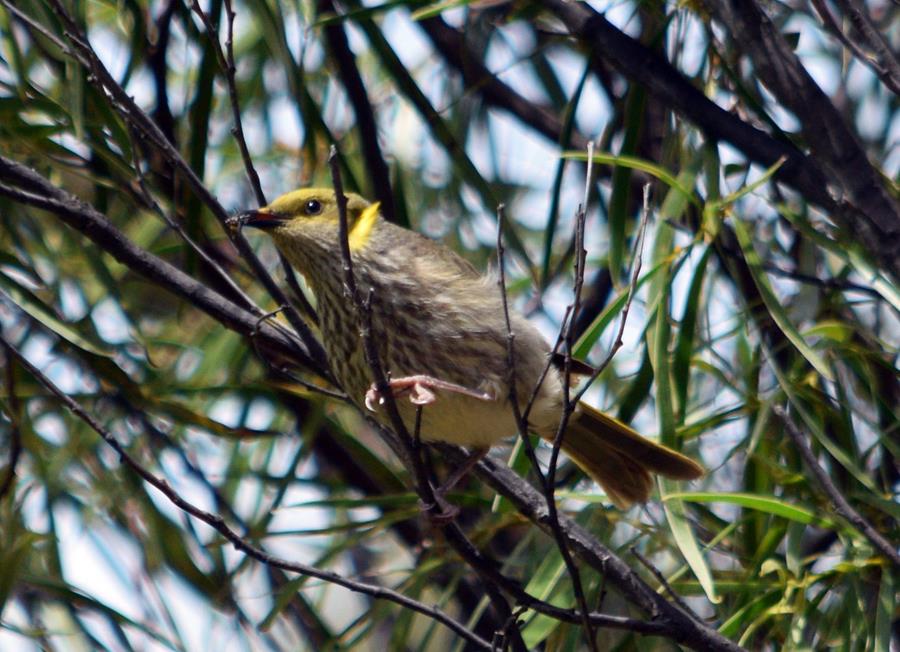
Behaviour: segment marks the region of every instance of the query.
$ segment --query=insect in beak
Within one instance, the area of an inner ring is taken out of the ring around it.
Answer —
[[[264,209],[245,211],[230,217],[226,220],[226,224],[234,231],[238,230],[245,226],[253,227],[261,229],[267,229],[276,227],[282,225],[290,219],[282,214],[268,211]]]

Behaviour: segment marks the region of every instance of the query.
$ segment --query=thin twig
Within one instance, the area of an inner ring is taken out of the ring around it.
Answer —
[[[551,364],[552,356],[549,356],[544,371],[533,389],[524,416],[520,411],[516,386],[514,341],[515,335],[512,330],[506,290],[504,253],[502,238],[502,229],[504,221],[504,205],[497,209],[498,221],[497,252],[500,277],[499,282],[507,334],[507,360],[510,389],[510,399],[520,436],[546,496],[552,530],[572,583],[575,596],[578,603],[587,640],[592,650],[596,650],[596,636],[588,616],[589,610],[580,575],[568,548],[564,534],[559,525],[559,517],[555,499],[555,472],[564,433],[570,416],[574,408],[569,399],[569,382],[571,371],[571,345],[573,320],[564,320],[554,352],[563,341],[567,343],[564,364],[564,408],[560,424],[553,442],[553,449],[547,475],[542,474],[533,446],[528,438],[527,417]],[[585,198],[577,216],[576,237],[577,250],[580,254],[576,260],[575,301],[567,315],[576,313],[584,276],[584,259],[583,240],[585,208],[590,185],[593,143],[588,144],[587,180],[585,186]]]
[[[574,400],[579,401],[597,378],[609,365],[623,344],[623,336],[629,314],[636,292],[643,261],[643,249],[647,226],[651,214],[649,201],[650,185],[646,184],[643,190],[643,207],[640,221],[632,252],[632,267],[628,294],[619,318],[619,323],[614,340],[606,356],[587,379],[580,390],[576,394]]]
[[[808,146],[810,159],[816,162],[825,175],[820,189],[837,199],[837,206],[828,210],[834,220],[854,239],[862,243],[883,268],[900,278],[900,258],[896,254],[896,240],[900,230],[900,205],[886,184],[883,175],[869,159],[865,147],[841,110],[816,82],[791,44],[760,3],[737,0],[704,0],[703,7],[724,24],[742,55],[752,62],[755,76],[768,90],[779,104],[795,115]],[[804,190],[804,194],[811,200],[825,205]],[[792,164],[790,154],[781,170]],[[854,174],[846,174],[847,169],[852,169]]]
[[[248,180],[257,202],[260,207],[266,206],[268,202],[262,189],[260,179],[252,160],[243,129],[239,97],[236,84],[236,68],[233,43],[234,35],[234,23],[236,16],[231,0],[224,0],[227,22],[227,32],[224,53],[219,41],[218,30],[196,0],[192,0],[192,8],[201,18],[215,52],[217,61],[225,76],[232,113],[233,124],[231,132],[237,144]],[[299,285],[292,266],[280,249],[278,253],[279,263],[284,272],[285,280],[300,309],[313,323],[318,324],[318,315],[309,302]]]
[[[550,475],[545,476],[542,472],[533,447],[528,437],[528,427],[527,418],[520,410],[517,391],[514,341],[516,336],[512,329],[506,288],[504,250],[502,236],[505,206],[501,204],[497,209],[498,226],[497,239],[497,254],[501,297],[507,333],[507,371],[509,387],[509,396],[520,437],[545,493],[550,514],[551,523],[559,524],[558,514],[555,499],[554,481]],[[581,624],[584,629],[586,638],[592,650],[596,651],[596,635],[589,617],[589,610],[578,570],[572,558],[562,532],[558,527],[554,527],[554,537],[570,576],[581,616]],[[529,411],[545,376],[543,373],[532,393],[528,407]],[[551,363],[548,355],[547,370]]]
[[[273,350],[290,359],[311,363],[294,341],[285,338],[266,324],[258,325],[258,318],[230,302],[164,261],[138,248],[114,227],[96,210],[55,187],[33,171],[0,155],[0,178],[12,181],[23,188],[0,185],[0,195],[6,195],[26,204],[38,206],[58,215],[63,221],[89,236],[95,243],[133,271],[190,302],[230,328],[247,335],[259,327],[259,334]],[[740,650],[707,626],[701,627],[683,620],[680,611],[672,611],[624,562],[568,519],[563,524],[564,531],[582,558],[592,566],[610,573],[616,587],[627,595],[631,601],[657,620],[648,621],[591,613],[591,622],[598,626],[695,641],[691,645],[698,649]],[[497,562],[485,556],[462,535],[456,536],[457,528],[445,526],[446,537],[463,560],[478,571],[479,578],[487,578],[515,598],[519,604],[562,621],[577,624],[582,621],[579,611],[560,608],[536,599],[524,591],[519,583],[501,574]],[[513,503],[525,517],[543,528],[547,513],[545,497],[535,493],[529,484],[490,458],[480,461],[477,472],[484,481]],[[403,453],[379,423],[372,422],[403,458]],[[449,447],[448,456],[464,455],[460,449]]]
[[[629,550],[647,570],[653,574],[653,575],[674,601],[684,612],[699,622],[701,620],[688,605],[683,600],[679,594],[672,588],[659,569],[640,553],[636,546],[631,545]]]
[[[309,576],[341,586],[352,591],[387,600],[427,616],[444,625],[480,649],[491,650],[490,643],[477,635],[436,607],[426,605],[391,589],[352,580],[335,573],[297,562],[293,562],[270,554],[243,538],[227,524],[221,516],[203,510],[186,500],[163,479],[152,473],[127,452],[117,439],[77,402],[62,391],[42,372],[31,363],[1,334],[0,339],[6,348],[32,376],[52,393],[72,412],[94,430],[118,455],[121,462],[149,484],[158,490],[178,508],[212,527],[229,541],[234,548],[267,565]]]
[[[7,179],[34,192],[0,183],[0,193],[26,204],[37,206],[59,216],[61,220],[86,234],[101,248],[130,269],[189,302],[226,326],[244,335],[262,339],[271,350],[288,359],[298,361],[307,366],[312,364],[294,340],[290,340],[259,319],[196,281],[168,263],[138,248],[110,224],[106,218],[91,207],[49,184],[45,179],[28,168],[0,156],[0,179]],[[496,569],[500,567],[495,561],[484,557],[473,545],[468,548],[458,544],[455,548],[463,559],[478,569],[480,575],[493,577],[495,582],[521,603],[539,612],[567,622],[580,623],[580,616],[576,611],[562,609],[535,599],[524,592],[517,583],[499,574]],[[613,617],[602,614],[591,614],[592,622],[601,626],[650,634],[665,634],[665,626],[633,619]]]
[[[888,88],[896,94],[900,95],[900,61],[883,34],[871,20],[866,5],[856,0],[836,0],[836,4],[842,8],[853,24],[857,32],[870,49],[871,53],[864,51],[860,46],[843,35],[839,28],[835,30],[837,36],[846,46],[850,48],[863,64],[868,65]],[[818,10],[818,2],[814,2]]]
[[[295,384],[312,393],[318,394],[327,398],[349,404],[350,400],[347,394],[341,391],[331,389],[317,385],[299,377],[292,373],[291,370],[285,367],[273,365],[267,362],[273,371],[283,376],[292,383]]]
[[[578,569],[573,559],[559,521],[559,515],[555,497],[556,483],[556,472],[560,453],[570,418],[577,405],[577,401],[571,401],[571,376],[572,350],[574,343],[574,327],[579,310],[585,273],[586,251],[584,247],[584,234],[593,167],[593,141],[589,141],[587,147],[587,161],[583,200],[576,214],[575,258],[575,273],[572,308],[563,340],[564,363],[563,372],[563,409],[553,442],[546,478],[545,492],[547,499],[551,525],[553,533],[571,579],[575,596],[581,611],[586,614],[590,611]],[[586,618],[584,626],[590,649],[594,652],[598,652],[595,631]]]
[[[336,76],[340,79],[355,116],[355,128],[369,183],[375,198],[381,203],[382,216],[391,221],[396,220],[394,201],[390,183],[391,175],[379,142],[379,130],[374,106],[368,95],[365,83],[357,65],[355,55],[349,44],[342,20],[332,21],[324,21],[321,31],[331,55],[330,61],[334,64]],[[317,16],[321,20],[331,12],[338,18],[341,12],[332,0],[318,0],[317,5]]]
[[[588,613],[587,605],[576,567],[570,555],[555,503],[555,471],[564,433],[573,410],[589,386],[609,364],[622,344],[622,337],[641,269],[643,240],[649,216],[649,185],[644,189],[644,208],[635,244],[629,294],[622,312],[618,331],[611,350],[600,366],[596,369],[580,391],[571,397],[569,391],[571,372],[571,355],[574,319],[563,320],[556,346],[565,340],[564,377],[564,408],[553,444],[553,451],[546,476],[541,472],[526,432],[523,436],[529,456],[541,481],[547,504],[550,527],[573,581],[573,589],[579,601],[580,613]],[[577,310],[584,274],[584,255],[583,242],[585,207],[583,203],[577,216],[576,231],[576,277],[574,290],[575,298],[571,307],[571,315]],[[502,258],[502,240],[498,234],[498,249],[501,290],[503,294],[503,305],[508,333],[508,363],[512,369],[514,363],[513,336],[511,329],[505,289],[505,276]],[[521,436],[527,428],[527,416],[543,379],[543,375],[530,399],[524,421],[518,413],[517,401],[513,399],[513,406]],[[589,190],[590,171],[589,165],[585,190],[585,198]],[[590,147],[587,160],[592,160]],[[592,633],[592,629],[586,626],[586,632]],[[498,211],[498,218],[502,218],[502,211]],[[594,638],[591,634],[590,640],[593,645]]]
[[[235,14],[232,8],[230,0],[225,0],[225,5],[228,28],[226,40],[226,50],[222,49],[218,30],[210,17],[203,9],[197,0],[191,0],[191,8],[199,17],[206,31],[218,65],[225,77],[232,114],[233,124],[230,132],[235,137],[246,173],[257,202],[261,206],[265,206],[267,202],[261,187],[260,180],[252,161],[243,131],[239,98],[236,86],[235,65],[233,49],[233,30]]]
[[[882,535],[858,512],[854,509],[819,464],[806,438],[784,408],[779,405],[773,405],[772,411],[781,420],[809,470],[830,500],[836,514],[847,520],[862,534],[870,541],[875,548],[897,567],[900,568],[900,555],[895,547]]]
[[[374,288],[369,288],[367,300],[363,301],[354,273],[348,234],[347,198],[344,196],[336,145],[331,145],[329,160],[339,219],[339,244],[341,255],[341,264],[345,290],[357,313],[366,361],[373,376],[375,387],[384,401],[391,425],[402,442],[409,466],[413,469],[417,493],[425,504],[425,509],[439,521],[442,515],[442,504],[437,498],[425,471],[424,465],[416,462],[413,440],[401,417],[381,362],[372,331],[372,303]],[[473,567],[477,571],[482,571],[485,565],[481,554],[467,538],[454,521],[442,522],[442,528],[449,542],[465,559],[478,561]],[[492,603],[504,620],[511,614],[509,606],[493,581],[487,576],[485,586]],[[514,634],[515,649],[526,649],[517,629]]]
[[[75,56],[71,49],[66,45],[65,41],[59,38],[52,32],[15,6],[10,0],[0,0],[0,2],[9,12],[42,36],[46,38],[62,51],[70,56]]]
[[[192,0],[192,9],[201,18],[215,52],[216,59],[225,77],[232,114],[233,125],[231,132],[237,144],[248,180],[257,202],[260,207],[266,206],[268,202],[262,189],[260,179],[252,160],[243,129],[239,97],[236,84],[236,68],[233,43],[234,35],[234,23],[236,16],[231,0],[224,0],[227,23],[227,33],[224,53],[221,47],[218,31],[212,21],[196,0]],[[280,265],[284,271],[285,280],[301,310],[313,323],[318,324],[318,317],[299,285],[291,264],[279,249],[278,256]]]
[[[564,408],[553,445],[553,451],[546,476],[542,473],[532,445],[527,436],[527,418],[543,379],[550,366],[548,362],[541,377],[533,390],[524,415],[520,415],[514,374],[515,362],[514,335],[512,331],[506,292],[502,237],[498,228],[497,243],[501,296],[507,330],[507,362],[511,381],[510,398],[520,434],[527,454],[537,474],[547,501],[550,526],[573,581],[573,588],[579,603],[580,613],[589,613],[578,573],[570,554],[560,525],[555,500],[555,471],[564,433],[572,412],[588,387],[608,365],[622,344],[622,337],[641,269],[643,240],[649,216],[649,185],[644,188],[644,208],[634,248],[631,281],[628,295],[621,317],[618,331],[612,348],[600,367],[595,370],[582,389],[572,398],[568,391],[571,374],[571,355],[574,319],[563,319],[554,353],[562,342],[566,341],[566,354],[564,360]],[[575,300],[570,308],[571,313],[577,310],[585,270],[583,241],[585,204],[581,205],[577,216],[576,233],[576,263]],[[590,188],[591,169],[589,164],[585,189],[585,202]],[[503,206],[498,208],[498,222],[503,224]],[[588,147],[588,162],[592,161],[592,148]],[[592,629],[586,626],[585,630],[590,633],[593,642]]]
[[[507,294],[505,266],[505,250],[503,242],[503,231],[505,220],[505,204],[500,204],[497,208],[497,230],[496,249],[498,272],[498,282],[507,335],[507,382],[509,389],[508,396],[517,426],[518,434],[528,457],[539,479],[541,486],[544,486],[544,478],[536,452],[529,437],[527,423],[528,409],[523,413],[520,407],[518,393],[516,373],[515,342],[515,334],[512,328]],[[544,378],[542,375],[537,386],[533,391],[528,405],[529,409]],[[549,359],[544,369],[549,369],[551,363]]]
[[[398,435],[406,442],[410,442],[411,438],[398,411],[393,395],[381,362],[372,332],[372,302],[375,288],[370,287],[365,301],[359,290],[354,273],[351,252],[349,246],[349,231],[347,209],[347,199],[344,194],[337,147],[332,144],[328,160],[331,172],[339,218],[339,245],[341,257],[341,266],[346,297],[352,302],[359,321],[360,336],[363,342],[365,358],[372,374],[376,389],[385,400],[384,406]]]
[[[698,623],[682,612],[678,606],[668,601],[645,582],[634,570],[612,551],[597,540],[596,536],[563,514],[559,522],[570,546],[583,561],[600,572],[633,604],[650,615],[652,623],[642,623],[640,632],[646,624],[665,624],[666,636],[697,650],[718,650],[736,652],[744,649],[704,623]],[[476,472],[480,478],[514,505],[516,509],[544,531],[553,535],[545,496],[504,464],[489,456],[479,462]],[[465,453],[449,446],[445,453],[452,463],[461,463]],[[601,621],[607,616],[591,613],[591,621],[601,626],[611,626]],[[542,604],[536,611],[557,617],[555,613],[544,612]],[[574,615],[569,611],[566,616]],[[567,618],[565,622],[574,622]],[[529,606],[525,601],[520,603]]]
[[[5,196],[24,204],[38,207],[58,216],[66,224],[85,235],[128,268],[180,297],[193,306],[205,312],[229,328],[246,335],[257,330],[259,313],[252,313],[199,282],[171,264],[144,250],[131,241],[97,210],[57,187],[31,169],[13,160],[0,156],[0,196]],[[288,336],[286,331],[264,324],[258,333],[270,348],[330,380],[329,369],[318,366],[303,342]]]
[[[243,130],[239,100],[236,84],[236,68],[234,54],[234,25],[236,14],[232,5],[232,0],[225,0],[224,4],[226,13],[228,28],[226,40],[226,76],[233,114],[234,124],[232,132],[239,146],[247,175],[260,206],[264,206],[267,202],[261,186],[259,176],[253,164],[246,141]]]

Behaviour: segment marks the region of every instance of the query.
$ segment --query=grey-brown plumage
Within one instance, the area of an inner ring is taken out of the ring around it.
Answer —
[[[516,426],[509,400],[507,365],[507,329],[497,284],[479,275],[469,263],[442,245],[386,221],[361,197],[349,194],[350,247],[356,283],[365,295],[372,289],[372,332],[384,369],[392,379],[424,375],[481,393],[482,398],[456,391],[436,390],[436,400],[422,409],[421,437],[427,441],[444,441],[471,447],[489,447],[514,434]],[[354,305],[344,294],[336,202],[330,189],[306,189],[289,193],[251,216],[249,224],[268,229],[282,253],[306,278],[316,296],[323,340],[334,375],[354,402],[363,407],[373,379],[365,358]],[[628,427],[583,404],[573,413],[562,448],[603,487],[618,506],[646,500],[653,486],[648,470],[679,478],[698,478],[703,468],[681,454],[646,440]],[[517,395],[522,406],[530,397],[546,365],[551,350],[535,327],[514,311],[510,317],[515,338]],[[553,368],[540,385],[528,425],[543,438],[553,438],[560,419],[563,396],[561,374]],[[402,398],[396,402],[406,425],[412,430],[417,406]],[[387,422],[385,410],[377,410],[376,417]]]

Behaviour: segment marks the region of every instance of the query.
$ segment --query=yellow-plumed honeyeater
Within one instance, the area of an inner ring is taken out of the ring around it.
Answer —
[[[404,423],[412,433],[418,408],[422,405],[420,435],[423,441],[445,442],[485,450],[516,433],[517,428],[509,392],[507,326],[497,282],[482,275],[450,249],[419,234],[385,221],[375,205],[354,194],[347,195],[348,239],[355,279],[364,297],[371,291],[372,336]],[[310,188],[287,193],[264,208],[241,214],[240,223],[266,230],[289,262],[303,274],[316,297],[322,338],[334,375],[355,404],[374,411],[376,419],[390,425],[365,357],[356,306],[345,294],[340,243],[338,207],[333,190]],[[686,481],[701,476],[704,469],[686,456],[644,438],[624,424],[581,402],[572,414],[563,438],[562,450],[607,492],[612,501],[621,508],[647,500],[653,486],[651,472]],[[515,383],[519,404],[524,410],[546,366],[552,349],[527,318],[511,310],[511,329],[515,336]],[[553,439],[559,426],[563,403],[563,372],[553,364],[538,388],[528,419],[529,429],[548,441]]]

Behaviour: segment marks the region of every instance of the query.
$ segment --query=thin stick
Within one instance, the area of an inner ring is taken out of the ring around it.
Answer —
[[[131,144],[132,156],[132,162],[141,196],[148,207],[162,219],[168,227],[177,233],[188,245],[216,274],[219,280],[225,284],[247,306],[255,306],[254,302],[212,256],[191,237],[179,222],[163,210],[150,191],[140,164],[138,153],[140,140],[137,136],[135,126],[130,122],[126,123]]]
[[[806,465],[830,500],[836,514],[847,520],[862,534],[870,541],[875,548],[897,567],[900,567],[900,556],[894,546],[882,535],[858,512],[854,509],[818,463],[814,454],[807,440],[783,407],[779,405],[774,405],[771,410],[783,423],[794,444],[797,448]]]
[[[509,388],[508,396],[516,423],[518,433],[531,464],[539,479],[541,486],[545,486],[545,481],[535,449],[528,435],[527,419],[528,414],[551,363],[549,359],[544,372],[533,391],[525,412],[523,413],[520,408],[515,370],[515,334],[512,329],[506,285],[505,262],[505,250],[503,242],[503,231],[505,219],[505,204],[500,204],[497,208],[497,237],[496,241],[497,261],[499,276],[498,280],[507,336],[507,381]]]
[[[663,587],[673,600],[685,613],[696,621],[700,621],[699,617],[695,614],[683,600],[679,594],[672,588],[659,569],[640,553],[636,546],[631,545],[629,550],[638,560],[641,564],[651,572],[660,584]]]
[[[292,360],[330,380],[328,369],[318,366],[304,343],[294,335],[266,324],[259,326],[259,314],[250,312],[217,292],[210,289],[171,264],[138,247],[110,223],[106,217],[95,209],[55,186],[32,170],[0,155],[0,194],[23,204],[39,207],[54,214],[64,223],[86,236],[128,268],[173,293],[191,305],[205,312],[229,328],[245,336],[257,330],[268,346]]]
[[[632,269],[628,295],[620,316],[619,323],[615,338],[607,355],[585,382],[581,389],[576,394],[574,400],[579,401],[597,378],[609,365],[623,344],[623,336],[631,306],[636,292],[642,265],[644,240],[651,211],[649,201],[650,184],[645,184],[643,191],[643,209],[632,253]]]
[[[567,545],[564,534],[559,526],[559,520],[555,500],[554,482],[550,476],[543,474],[533,446],[528,436],[527,414],[529,413],[551,364],[552,356],[548,356],[548,361],[542,374],[532,392],[525,414],[521,413],[518,398],[515,368],[515,334],[512,330],[506,286],[504,250],[502,234],[505,218],[505,206],[501,203],[497,209],[497,254],[499,273],[499,284],[507,335],[507,370],[509,389],[509,396],[520,439],[522,440],[528,457],[539,479],[542,488],[546,497],[555,539],[573,584],[573,591],[578,602],[582,626],[592,650],[596,651],[596,635],[589,617],[590,612],[578,571]]]
[[[392,426],[403,445],[408,465],[412,468],[417,492],[423,501],[428,512],[440,520],[442,507],[426,474],[424,465],[416,462],[413,440],[400,415],[389,383],[384,372],[372,332],[372,303],[374,288],[369,288],[368,299],[363,302],[354,273],[348,234],[347,199],[344,195],[336,145],[331,145],[329,160],[339,219],[339,243],[341,255],[341,265],[346,294],[352,301],[357,313],[366,360],[372,374],[376,388],[382,397]],[[510,615],[511,611],[492,576],[484,573],[488,563],[454,521],[441,524],[446,537],[454,548],[485,580],[485,588],[496,610],[505,621]],[[519,631],[515,629],[513,642],[517,650],[526,650]]]
[[[587,164],[583,200],[576,214],[575,257],[575,275],[571,316],[565,329],[564,345],[563,408],[558,427],[552,443],[552,449],[546,477],[545,488],[552,530],[571,579],[575,596],[582,613],[586,615],[589,611],[587,600],[578,569],[570,552],[566,538],[559,521],[559,514],[555,497],[556,473],[559,457],[569,420],[578,402],[571,401],[571,354],[574,337],[574,327],[580,304],[585,272],[586,252],[584,248],[584,237],[587,208],[591,184],[594,142],[590,141],[587,148]],[[598,652],[595,631],[586,616],[583,624],[590,648],[594,652]]]
[[[239,96],[236,85],[236,68],[233,45],[235,13],[231,0],[225,0],[227,31],[224,53],[220,44],[218,31],[206,12],[202,8],[197,0],[192,0],[191,8],[201,19],[209,37],[219,66],[225,76],[232,114],[233,125],[230,131],[238,146],[247,177],[259,207],[267,206],[268,202],[262,189],[260,179],[252,160],[243,130]],[[284,272],[286,282],[304,314],[318,325],[318,316],[304,295],[298,283],[292,267],[280,249],[278,253],[279,262]]]

